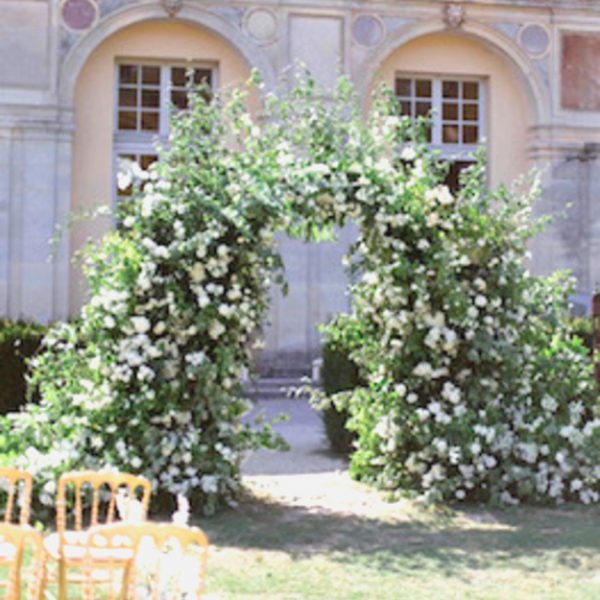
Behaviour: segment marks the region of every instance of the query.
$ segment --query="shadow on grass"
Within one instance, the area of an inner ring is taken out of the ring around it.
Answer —
[[[527,572],[543,572],[557,566],[585,569],[590,562],[589,568],[597,570],[600,556],[600,511],[596,508],[564,507],[559,509],[526,507],[503,510],[469,508],[458,513],[447,511],[442,514],[423,509],[409,515],[399,513],[398,519],[388,521],[332,512],[317,511],[250,497],[236,510],[231,510],[197,523],[207,532],[214,546],[253,550],[279,551],[298,559],[324,554],[341,563],[365,565],[372,568],[404,573],[420,569],[436,569],[446,575],[456,575],[465,569],[501,568],[505,565]]]

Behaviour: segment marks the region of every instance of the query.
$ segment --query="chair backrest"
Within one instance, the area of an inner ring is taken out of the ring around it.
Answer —
[[[167,523],[144,522],[135,524],[116,523],[111,525],[95,527],[90,530],[87,543],[87,555],[90,561],[88,573],[99,556],[104,556],[104,565],[111,562],[107,559],[112,553],[114,565],[123,567],[123,559],[128,551],[132,553],[123,581],[123,588],[116,597],[129,599],[144,598],[151,600],[185,598],[190,600],[202,597],[205,587],[208,540],[206,536],[199,528]]]
[[[81,471],[65,473],[59,478],[57,500],[57,530],[60,534],[67,530],[81,531],[102,523],[113,523],[119,515],[124,520],[128,520],[135,509],[137,521],[145,519],[147,514],[151,491],[151,484],[146,477],[112,471]],[[126,513],[118,515],[117,505],[120,495],[124,500],[122,510]]]
[[[0,490],[3,490],[6,497],[6,503],[4,506],[4,515],[3,519],[4,523],[18,523],[25,526],[29,521],[31,506],[32,484],[32,475],[27,471],[9,468],[0,468]]]
[[[31,527],[4,523],[0,523],[0,548],[4,563],[8,563],[8,569],[2,571],[7,577],[0,581],[0,587],[5,588],[6,592],[4,596],[4,600],[18,600],[23,597],[32,600],[41,600],[43,593],[44,563],[45,557],[42,534]],[[29,585],[22,586],[24,563],[27,562],[29,574]],[[21,593],[25,591],[27,586],[27,593]]]

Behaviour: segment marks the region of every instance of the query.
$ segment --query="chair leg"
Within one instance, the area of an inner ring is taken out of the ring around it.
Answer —
[[[36,575],[36,588],[34,591],[36,600],[42,600],[45,598],[47,582],[47,562],[45,558],[46,557],[42,557],[38,572]]]
[[[67,587],[66,566],[65,561],[61,558],[58,562],[58,600],[67,600]]]
[[[122,586],[117,600],[129,600],[133,597],[132,588],[133,584],[132,580],[132,575],[134,571],[132,567],[132,561],[128,561],[123,571],[122,582]]]

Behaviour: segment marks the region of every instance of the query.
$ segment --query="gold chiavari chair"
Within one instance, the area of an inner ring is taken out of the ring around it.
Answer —
[[[45,554],[42,535],[34,529],[26,525],[20,525],[0,523],[0,555],[6,575],[6,579],[0,579],[0,590],[4,590],[3,600],[42,600],[45,584]],[[28,584],[23,584],[23,573],[26,561],[29,573]],[[27,560],[25,560],[26,551],[28,553]]]
[[[58,571],[58,600],[66,600],[67,590],[81,583],[84,578],[82,571],[83,559],[89,564],[89,557],[85,551],[89,528],[102,523],[107,524],[113,523],[119,515],[124,520],[145,520],[147,513],[151,491],[151,484],[145,477],[111,471],[83,471],[63,474],[59,479],[57,495],[57,532],[45,539],[45,547],[50,557],[57,561]],[[97,555],[97,565],[93,572],[102,575],[106,556]],[[121,510],[123,514],[118,515],[117,505],[120,495],[123,500]]]
[[[178,600],[182,598],[189,600],[201,598],[204,592],[207,566],[208,542],[206,535],[199,528],[167,523],[144,522],[135,524],[114,524],[91,529],[87,541],[86,552],[89,562],[84,561],[84,600],[90,600],[99,597],[111,600]],[[101,580],[93,575],[93,569],[98,557],[103,555],[111,558],[104,561],[108,574]]]
[[[32,484],[33,483],[32,476],[29,472],[22,470],[10,468],[0,468],[0,491],[3,487],[6,495],[6,502],[3,508],[4,512],[3,522],[8,524],[13,523],[23,525],[27,525],[29,521],[31,506]]]

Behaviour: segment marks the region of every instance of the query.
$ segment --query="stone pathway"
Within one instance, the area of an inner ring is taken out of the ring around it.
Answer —
[[[309,404],[306,399],[258,399],[253,415],[261,414],[268,418],[272,418],[283,413],[289,415],[288,421],[277,424],[275,428],[284,438],[291,447],[287,452],[260,450],[247,457],[242,467],[245,485],[258,497],[267,497],[280,503],[292,506],[301,506],[315,512],[331,512],[364,516],[391,516],[397,512],[398,504],[386,502],[380,493],[365,485],[353,481],[348,474],[346,460],[330,451],[321,418]]]

